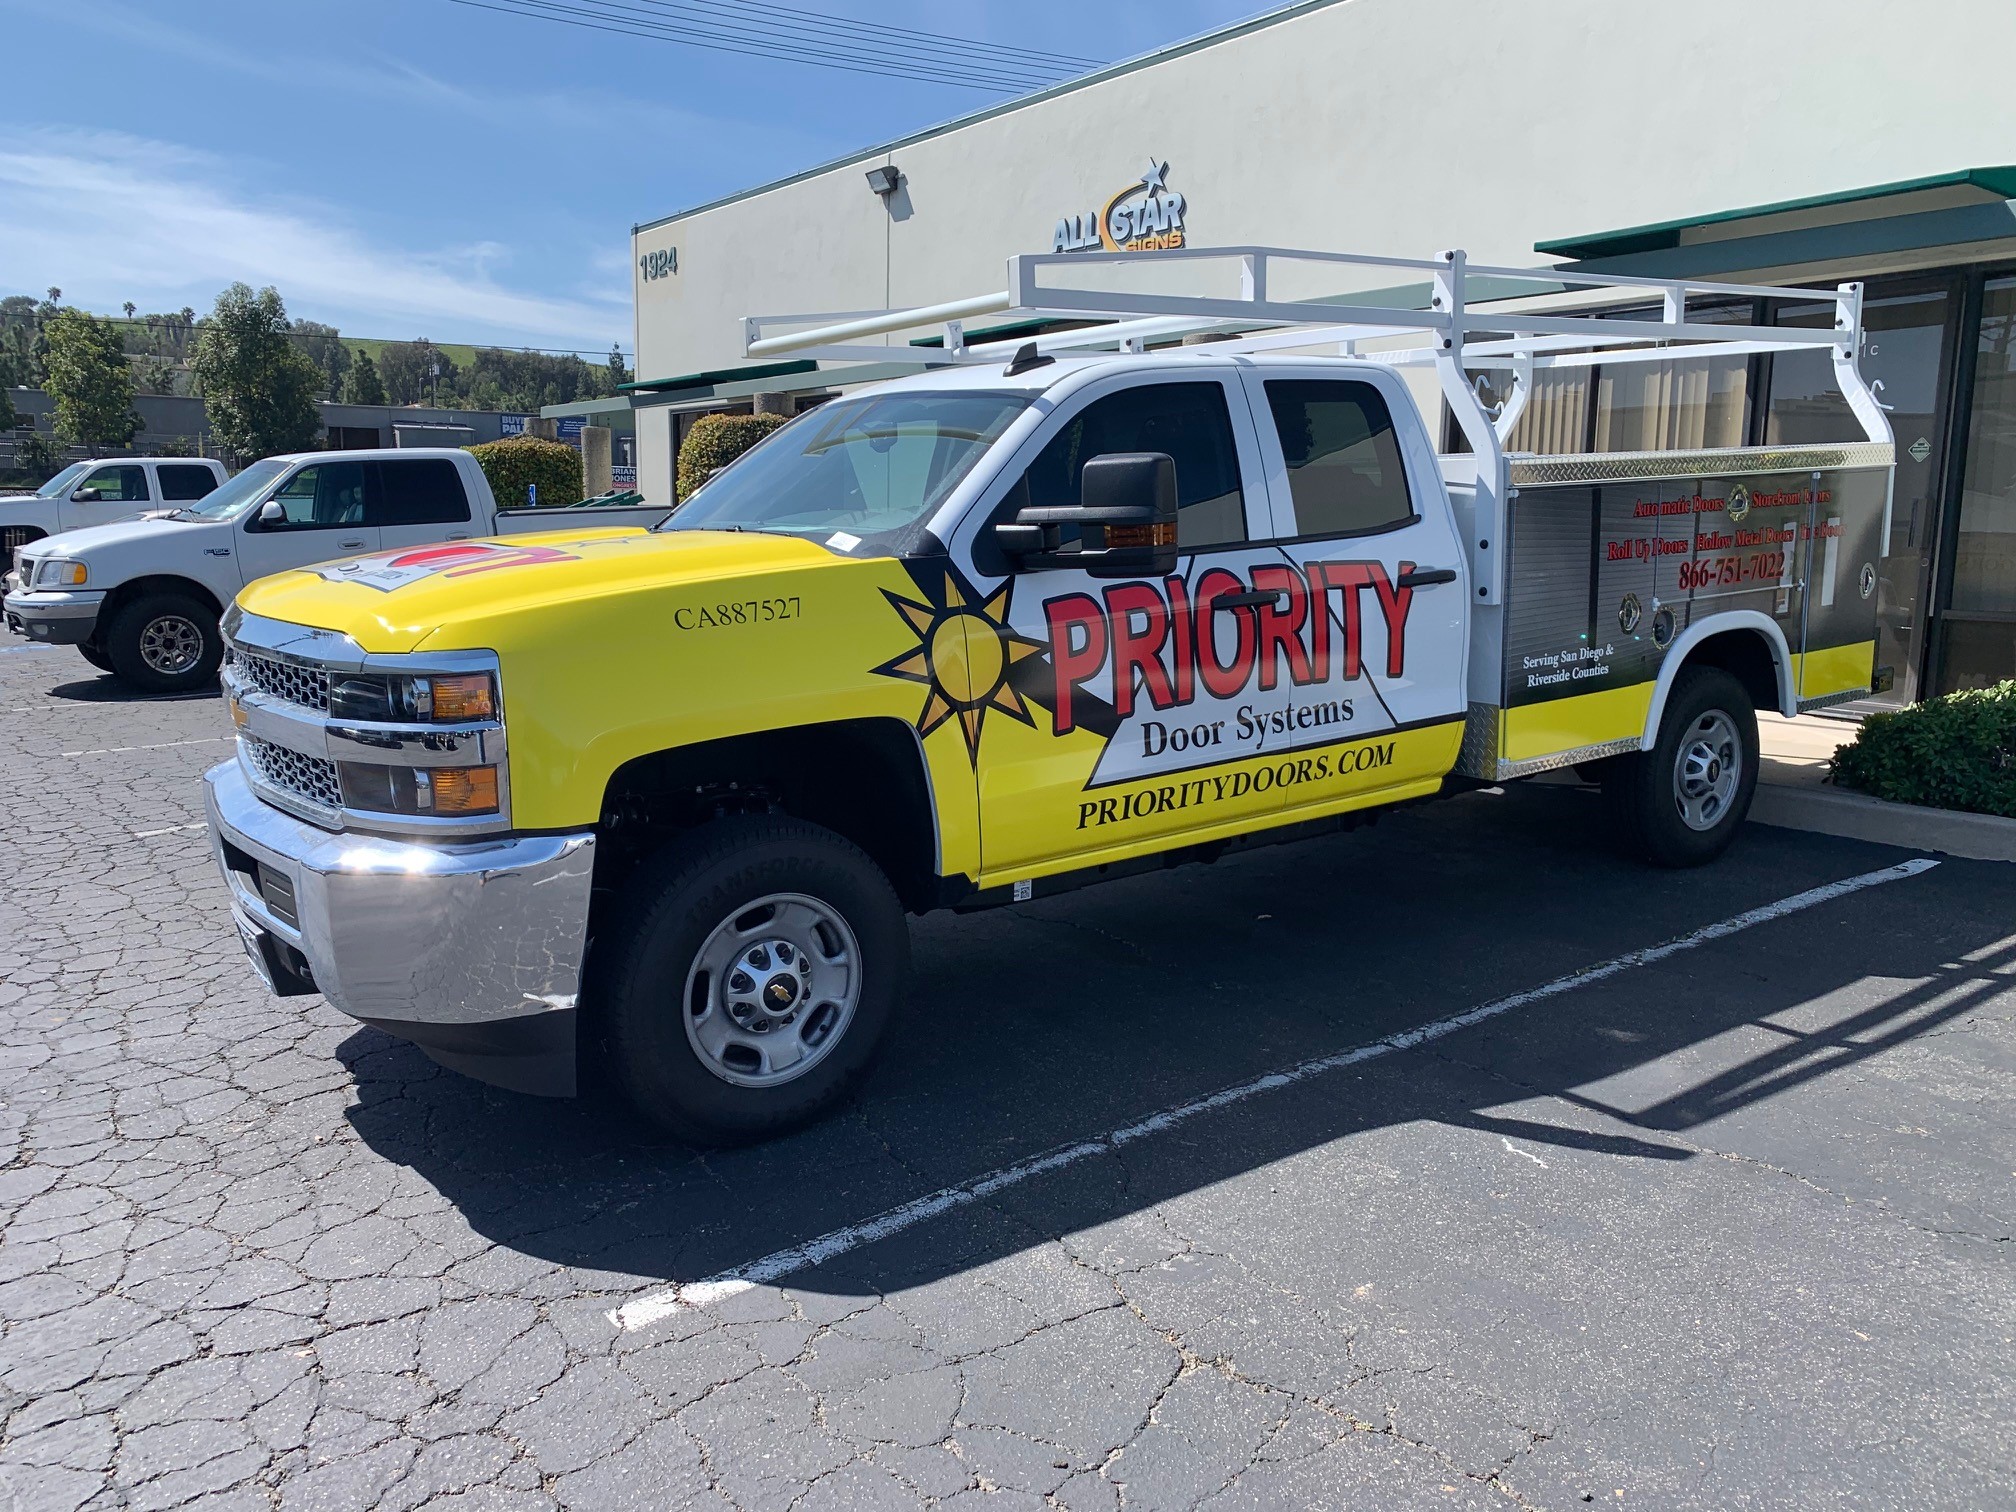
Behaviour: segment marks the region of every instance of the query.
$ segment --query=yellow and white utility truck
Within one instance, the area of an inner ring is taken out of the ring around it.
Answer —
[[[831,1105],[868,1061],[895,1008],[906,962],[906,911],[987,906],[1351,823],[1383,807],[1572,765],[1600,776],[1630,847],[1657,863],[1689,866],[1719,854],[1743,819],[1759,772],[1755,709],[1792,713],[1868,691],[1891,471],[1889,428],[1859,374],[1860,288],[1834,289],[1831,331],[1690,320],[1689,303],[1767,291],[1354,256],[1241,248],[1014,259],[1006,291],[926,309],[748,323],[751,356],[810,355],[835,388],[901,360],[920,371],[836,396],[770,436],[651,529],[582,529],[380,552],[253,582],[227,614],[224,680],[239,752],[207,776],[215,846],[251,958],[277,992],[312,992],[477,1077],[527,1091],[567,1095],[591,1046],[643,1111],[681,1135],[728,1141],[784,1130]],[[1815,350],[1829,359],[1861,436],[1822,446],[1521,455],[1505,448],[1531,391],[1560,370]],[[1278,295],[1292,269],[1306,286],[1330,272],[1420,279],[1422,308]],[[983,316],[1072,327],[1024,341],[968,342],[964,322]],[[1161,294],[1176,261],[1230,270],[1223,296]],[[1445,401],[1463,449],[1440,456],[1409,375]],[[1466,277],[1536,295],[1469,310]],[[1589,297],[1653,302],[1648,314],[1597,318]],[[939,344],[882,344],[929,327]]]

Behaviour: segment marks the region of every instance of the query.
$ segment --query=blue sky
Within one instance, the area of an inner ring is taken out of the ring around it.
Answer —
[[[110,314],[128,299],[145,309],[206,308],[232,279],[278,286],[292,312],[360,335],[592,349],[630,340],[629,226],[1006,98],[952,85],[857,75],[618,36],[433,0],[0,0],[0,33],[7,37],[5,132],[0,132],[0,294],[62,288],[66,302]],[[1274,0],[792,0],[801,9],[1114,61],[1274,7]]]

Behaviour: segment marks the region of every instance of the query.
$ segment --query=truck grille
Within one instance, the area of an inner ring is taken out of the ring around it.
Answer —
[[[330,675],[327,670],[261,656],[233,647],[229,660],[242,681],[271,697],[326,713],[329,706]]]
[[[240,735],[241,746],[256,777],[268,787],[329,809],[339,809],[342,803],[336,763],[297,752],[250,735]]]

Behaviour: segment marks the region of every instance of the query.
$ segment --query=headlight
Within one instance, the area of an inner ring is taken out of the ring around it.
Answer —
[[[466,817],[495,814],[500,811],[498,769],[493,765],[440,768],[407,768],[343,762],[337,766],[344,807],[400,815]]]
[[[88,570],[85,564],[79,561],[55,558],[45,558],[40,563],[34,587],[82,587],[88,580]],[[28,586],[24,576],[23,587]]]
[[[493,719],[498,711],[494,683],[489,673],[441,675],[334,674],[328,699],[332,717],[384,722],[461,723]]]

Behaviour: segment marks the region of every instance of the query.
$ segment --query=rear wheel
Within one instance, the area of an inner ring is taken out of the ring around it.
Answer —
[[[723,819],[692,833],[640,868],[625,884],[626,901],[597,947],[591,1011],[600,1014],[612,1072],[640,1113],[671,1135],[704,1143],[738,1143],[777,1135],[817,1117],[840,1099],[867,1065],[894,1008],[908,961],[907,931],[900,903],[885,876],[863,852],[830,830],[787,818],[754,816]]]
[[[1671,689],[1653,750],[1611,760],[1603,782],[1620,840],[1626,851],[1665,866],[1688,867],[1711,861],[1729,846],[1748,812],[1759,775],[1759,750],[1755,712],[1741,684],[1728,672],[1712,667],[1684,668]]]
[[[215,614],[205,604],[186,594],[163,593],[144,596],[120,610],[105,633],[102,645],[114,673],[137,688],[150,693],[173,693],[198,689],[214,682],[222,656],[222,642]]]

